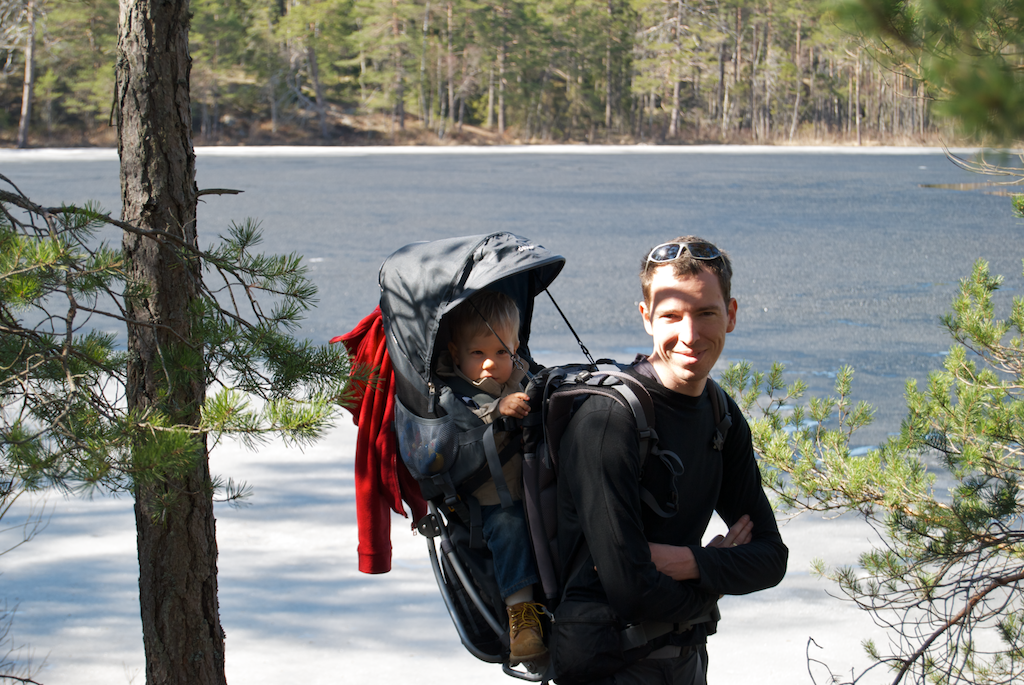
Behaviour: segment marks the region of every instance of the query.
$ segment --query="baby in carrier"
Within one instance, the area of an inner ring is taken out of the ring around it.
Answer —
[[[523,370],[516,366],[515,353],[518,349],[520,315],[515,302],[503,293],[479,291],[449,314],[450,339],[447,354],[442,353],[438,361],[437,375],[487,424],[502,416],[525,418],[529,412],[528,397],[522,390]],[[513,502],[510,508],[502,508],[493,478],[480,486],[473,494],[481,506],[483,536],[492,556],[496,579],[509,614],[510,664],[535,661],[548,654],[542,639],[538,613],[543,607],[533,601],[533,586],[539,581],[533,557],[522,499],[522,454],[517,453],[503,465],[502,471]],[[509,434],[495,433],[499,451],[508,443]]]

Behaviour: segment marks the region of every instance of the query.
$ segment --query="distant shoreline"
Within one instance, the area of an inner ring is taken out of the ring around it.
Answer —
[[[859,146],[755,145],[544,145],[460,146],[307,146],[285,145],[251,146],[195,146],[196,157],[355,157],[377,155],[444,155],[531,154],[597,155],[672,154],[818,154],[897,155],[941,154],[948,152],[959,155],[972,155],[983,151],[1019,154],[1018,150],[996,150],[979,147],[944,148],[932,146]],[[118,159],[116,148],[95,147],[77,148],[60,148],[0,149],[0,163],[24,161],[101,161]]]

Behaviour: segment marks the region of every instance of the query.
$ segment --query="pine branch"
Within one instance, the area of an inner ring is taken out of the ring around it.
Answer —
[[[935,641],[951,628],[965,620],[973,610],[975,606],[989,594],[1005,586],[1024,580],[1024,571],[1016,574],[995,580],[982,590],[970,598],[964,608],[958,612],[930,635],[902,664],[892,685],[898,685],[910,667],[924,655]]]

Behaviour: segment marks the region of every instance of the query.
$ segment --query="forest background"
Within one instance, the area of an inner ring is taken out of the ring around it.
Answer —
[[[810,0],[193,0],[191,4],[192,116],[196,144],[314,144],[582,142],[595,143],[752,143],[953,144],[957,140],[951,124],[933,113],[934,103],[911,63],[890,69],[858,36],[841,29],[825,6]],[[114,145],[112,109],[118,14],[118,0],[0,0],[0,145]],[[25,93],[32,104],[25,115]]]

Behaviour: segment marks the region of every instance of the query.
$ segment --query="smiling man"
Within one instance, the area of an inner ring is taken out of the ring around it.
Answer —
[[[590,396],[575,413],[561,445],[559,471],[559,550],[567,585],[554,622],[556,682],[561,685],[578,683],[703,685],[707,674],[706,638],[717,630],[717,599],[724,594],[745,594],[777,585],[785,573],[788,554],[762,487],[748,426],[735,403],[708,377],[737,321],[738,304],[731,296],[732,267],[727,255],[709,242],[688,235],[647,251],[641,270],[643,301],[639,307],[646,331],[654,341],[651,355],[639,358],[628,371],[643,383],[654,401],[660,454],[641,455],[639,437],[632,412],[606,397]],[[731,529],[704,548],[700,542],[715,510]]]

